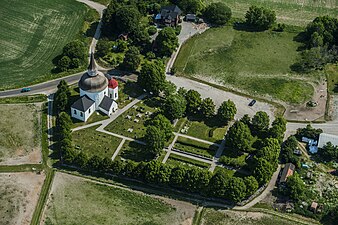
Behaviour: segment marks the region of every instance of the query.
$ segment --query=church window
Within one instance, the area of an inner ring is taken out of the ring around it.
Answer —
[[[77,111],[75,109],[74,112],[75,116],[77,113]]]
[[[89,115],[91,113],[91,109],[89,107]]]
[[[117,93],[115,93],[115,98],[117,98]]]
[[[80,111],[80,116],[83,117],[83,113],[81,112]]]

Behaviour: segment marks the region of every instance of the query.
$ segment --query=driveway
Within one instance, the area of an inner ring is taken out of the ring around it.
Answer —
[[[269,116],[272,121],[274,118],[274,107],[268,103],[257,101],[254,106],[250,107],[248,105],[251,100],[250,98],[243,97],[230,92],[227,92],[199,82],[188,79],[183,77],[179,77],[168,75],[167,80],[171,81],[178,87],[183,87],[188,90],[191,89],[198,91],[201,95],[203,99],[208,97],[212,99],[216,105],[216,108],[220,106],[222,102],[229,99],[233,101],[236,105],[237,109],[237,113],[234,119],[240,119],[243,115],[247,114],[251,117],[257,113],[255,112],[261,111],[265,111]]]

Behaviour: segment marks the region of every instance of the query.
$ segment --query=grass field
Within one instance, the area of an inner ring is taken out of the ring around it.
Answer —
[[[19,105],[12,104],[8,105],[4,104],[0,104],[0,113],[1,117],[0,124],[1,129],[0,136],[0,164],[12,165],[15,164],[38,163],[41,161],[41,112],[41,107],[34,104],[17,104]]]
[[[83,27],[84,21],[84,17],[88,10],[86,6],[74,0],[17,0],[14,2],[11,0],[2,0],[0,3],[0,11],[1,19],[0,30],[5,31],[0,33],[0,77],[2,81],[0,85],[0,89],[6,89],[19,86],[27,85],[35,82],[53,78],[51,71],[53,67],[52,61],[56,56],[60,54],[64,45],[73,40]]]
[[[207,0],[208,3],[213,2],[223,2],[231,8],[234,17],[238,17],[243,18],[246,12],[251,5],[263,6],[271,9],[275,11],[277,16],[277,21],[280,22],[300,26],[305,26],[308,22],[313,20],[317,16],[329,15],[337,17],[338,13],[337,6],[338,8],[338,2],[335,0],[325,0],[327,1],[319,0]]]
[[[70,175],[57,173],[54,180],[44,218],[44,224],[61,224],[65,225],[72,224],[113,224],[117,225],[132,224],[150,224],[167,225],[184,224],[190,220],[194,212],[194,207],[190,207],[188,210],[176,205],[170,205],[158,199],[145,195],[94,183],[84,179]]]
[[[288,220],[275,216],[258,212],[241,212],[224,210],[220,211],[210,208],[206,208],[202,211],[201,220],[201,225],[234,225],[232,224],[241,225],[291,225],[298,224],[297,222]]]
[[[145,145],[142,145],[135,142],[127,141],[126,141],[122,147],[118,156],[117,155],[117,159],[121,159],[121,158],[138,162],[145,161],[149,161],[153,159],[153,155],[148,152]]]
[[[318,80],[319,74],[300,75],[291,72],[290,66],[296,62],[299,56],[298,48],[301,44],[292,40],[298,33],[286,32],[279,33],[270,31],[262,32],[249,32],[234,29],[232,26],[226,26],[222,28],[213,28],[208,30],[202,34],[194,37],[189,40],[183,45],[175,63],[179,75],[191,76],[206,80],[223,84],[227,87],[243,91],[249,94],[262,96],[270,99],[270,97],[290,103],[301,103],[311,98],[315,89],[310,83]]]
[[[205,157],[212,158],[215,154],[218,148],[219,147],[215,145],[211,145],[193,140],[188,138],[182,137],[178,137],[178,138],[174,146],[174,148],[179,149],[179,150],[200,155]]]
[[[166,164],[167,164],[175,166],[181,166],[186,167],[188,168],[193,167],[206,168],[210,168],[210,164],[192,159],[188,158],[178,155],[174,154],[170,154],[170,157],[167,159]]]
[[[26,225],[30,224],[33,214],[35,208],[38,200],[40,190],[44,180],[44,175],[38,175],[34,173],[28,172],[24,172],[20,173],[0,173],[0,194],[1,192],[0,201],[0,224],[15,224]]]
[[[111,158],[121,141],[122,140],[118,138],[104,133],[99,132],[95,130],[98,126],[94,126],[96,127],[92,127],[85,129],[80,130],[72,133],[72,137],[75,148],[81,151],[84,151],[89,157],[93,155],[96,155],[102,157],[107,157]]]
[[[218,127],[219,123],[219,122],[214,119],[210,119],[209,121],[204,121],[188,120],[185,125],[186,126],[188,127],[187,135],[194,137],[212,142],[216,142],[220,143],[221,141],[224,137],[226,130],[226,126],[222,127]]]
[[[338,65],[327,65],[325,69],[327,75],[328,83],[328,90],[330,94],[337,94],[338,92]]]

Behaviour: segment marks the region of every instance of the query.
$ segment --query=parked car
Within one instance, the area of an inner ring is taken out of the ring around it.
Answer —
[[[256,102],[257,101],[253,99],[248,105],[251,106],[253,106]]]
[[[29,88],[22,88],[21,90],[22,94],[24,92],[28,92],[32,90]]]

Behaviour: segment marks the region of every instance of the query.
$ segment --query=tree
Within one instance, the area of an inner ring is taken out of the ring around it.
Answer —
[[[143,27],[138,26],[131,32],[130,37],[131,38],[134,45],[142,47],[142,48],[150,44],[150,37],[148,32],[147,29],[141,28]],[[156,28],[155,29],[156,31]]]
[[[246,20],[246,23],[250,26],[254,27],[261,30],[266,30],[268,29],[275,23],[276,19],[276,15],[274,11],[267,9],[263,7],[253,6],[251,6],[248,11],[247,11],[245,16]]]
[[[251,119],[248,114],[246,114],[240,119],[240,123],[241,122],[245,124],[249,127],[251,126]]]
[[[161,163],[161,162],[153,160],[146,164],[145,168],[144,169],[145,180],[150,183],[153,183],[165,185],[165,184],[169,183],[171,172],[171,168],[166,165]]]
[[[215,107],[216,107],[212,99],[210,98],[205,98],[207,99],[203,99],[203,101],[202,101],[200,109],[202,114],[207,118],[210,118],[214,116],[215,112]]]
[[[174,29],[170,27],[165,27],[165,28],[161,30],[155,40],[157,51],[160,56],[171,56],[171,54],[175,51],[178,46],[178,39],[177,37]]]
[[[113,46],[112,42],[107,39],[100,39],[97,44],[96,47],[96,55],[100,57],[104,57],[104,56],[109,54],[112,50],[112,46]]]
[[[208,5],[203,14],[207,21],[216,25],[220,25],[218,26],[224,25],[230,20],[232,13],[230,8],[223,3],[222,2],[218,2],[216,3],[212,3],[209,5]]]
[[[138,25],[139,26],[141,15],[137,8],[136,8],[133,6],[127,5],[119,7],[116,11],[115,21],[116,25],[116,26],[119,32],[124,33],[128,33],[132,32],[137,29]]]
[[[263,145],[265,145],[260,149],[259,149],[256,155],[256,156],[260,158],[264,158],[266,160],[275,167],[277,166],[278,162],[279,155],[281,147],[280,146],[279,140],[274,138],[268,138],[263,141]]]
[[[157,127],[160,130],[164,132],[165,139],[168,140],[169,140],[172,135],[173,129],[173,127],[169,120],[164,116],[161,114],[159,114],[156,116],[151,120],[150,121],[150,125],[153,126]]]
[[[280,143],[282,142],[284,138],[284,134],[286,130],[286,126],[287,122],[283,117],[278,117],[272,122],[272,126],[269,130],[269,136],[273,138],[277,138],[280,142]]]
[[[298,167],[299,167],[300,161],[299,163],[300,159],[295,155],[294,154],[294,150],[298,148],[298,142],[295,136],[290,136],[283,144],[281,150],[281,156],[280,158],[282,163],[292,163]]]
[[[303,199],[305,191],[305,185],[303,181],[297,173],[296,171],[292,176],[288,177],[286,184],[287,195],[292,199],[298,201]]]
[[[226,124],[230,121],[233,120],[235,115],[236,115],[237,111],[237,109],[235,103],[229,99],[228,101],[224,101],[219,108],[217,114],[221,122]]]
[[[248,176],[244,178],[244,182],[246,186],[246,197],[248,197],[252,195],[257,191],[259,186],[257,180],[252,176]]]
[[[86,153],[85,155],[85,153],[81,151],[76,157],[75,159],[75,163],[81,168],[85,168],[86,167],[88,162],[88,157]]]
[[[199,109],[199,108],[201,105],[202,101],[200,93],[194,90],[189,90],[186,95],[185,98],[187,103],[187,107],[186,108],[187,112],[191,114],[195,114]]]
[[[141,62],[141,56],[139,51],[137,47],[133,46],[131,46],[126,53],[123,61],[122,66],[123,68],[129,71],[136,71],[138,68]]]
[[[232,177],[229,181],[226,188],[227,190],[227,195],[229,200],[236,203],[241,201],[246,195],[246,187],[245,183],[242,178],[238,177]]]
[[[183,167],[179,166],[174,168],[173,169],[171,172],[170,181],[170,185],[172,185],[174,187],[182,187],[182,185],[184,182],[184,181],[187,171],[188,170]]]
[[[70,68],[71,60],[68,56],[63,56],[58,62],[57,68],[58,67],[61,71],[65,71],[69,69]]]
[[[170,81],[165,81],[164,88],[163,86],[163,91],[166,97],[167,97],[176,93],[177,88],[175,84]]]
[[[323,130],[321,129],[317,129],[313,128],[309,123],[305,128],[298,128],[296,134],[296,136],[300,141],[302,137],[306,137],[312,139],[318,140],[321,133],[323,133]]]
[[[72,59],[76,58],[80,60],[82,64],[83,63],[86,62],[86,48],[84,44],[80,40],[76,40],[69,43],[65,46],[64,46],[63,50],[63,54],[64,56],[68,56],[71,60]]]
[[[176,4],[186,13],[193,13],[195,14],[200,12],[203,8],[203,6],[202,1],[198,0],[181,0],[177,1],[178,0],[174,1],[174,4]]]
[[[215,173],[210,180],[209,185],[209,195],[216,197],[221,197],[225,198],[227,196],[226,194],[227,192],[226,187],[230,179],[231,178],[229,174],[225,173],[222,170]]]
[[[165,144],[165,136],[163,131],[158,128],[154,126],[148,126],[146,132],[144,139],[145,139],[147,146],[148,150],[155,155],[159,154],[163,149]]]
[[[58,89],[56,93],[55,94],[55,105],[58,111],[58,112],[65,111],[69,101],[69,96],[70,98],[71,93],[68,86],[67,82],[65,80],[61,80],[58,85],[57,87]]]
[[[274,169],[272,165],[266,160],[263,158],[256,158],[256,165],[253,171],[253,175],[256,179],[260,186],[261,186],[267,183],[271,178],[274,171]]]
[[[165,99],[165,101],[163,107],[163,112],[166,117],[170,120],[172,121],[179,118],[183,117],[184,114],[186,110],[186,101],[184,97],[180,95],[176,94],[178,95],[171,95]]]
[[[163,90],[165,83],[165,79],[164,66],[162,62],[160,61],[145,61],[145,62],[142,66],[142,68],[139,76],[138,77],[138,81],[139,85],[148,91],[155,93],[153,94],[158,94],[160,90]]]
[[[98,156],[97,155],[93,155],[88,161],[87,166],[88,167],[94,170],[100,169],[99,168],[102,162],[102,159]]]
[[[256,113],[252,119],[252,125],[253,131],[257,134],[261,134],[266,131],[268,130],[270,121],[269,118],[269,117],[266,112],[260,111]]]
[[[253,140],[250,130],[247,125],[241,122],[237,121],[230,128],[227,133],[226,138],[226,145],[232,149],[236,155],[240,154],[242,152],[250,152]]]
[[[338,147],[333,145],[331,142],[329,142],[325,145],[324,145],[322,149],[319,149],[319,154],[324,160],[329,162],[332,161],[337,161],[338,159]]]

